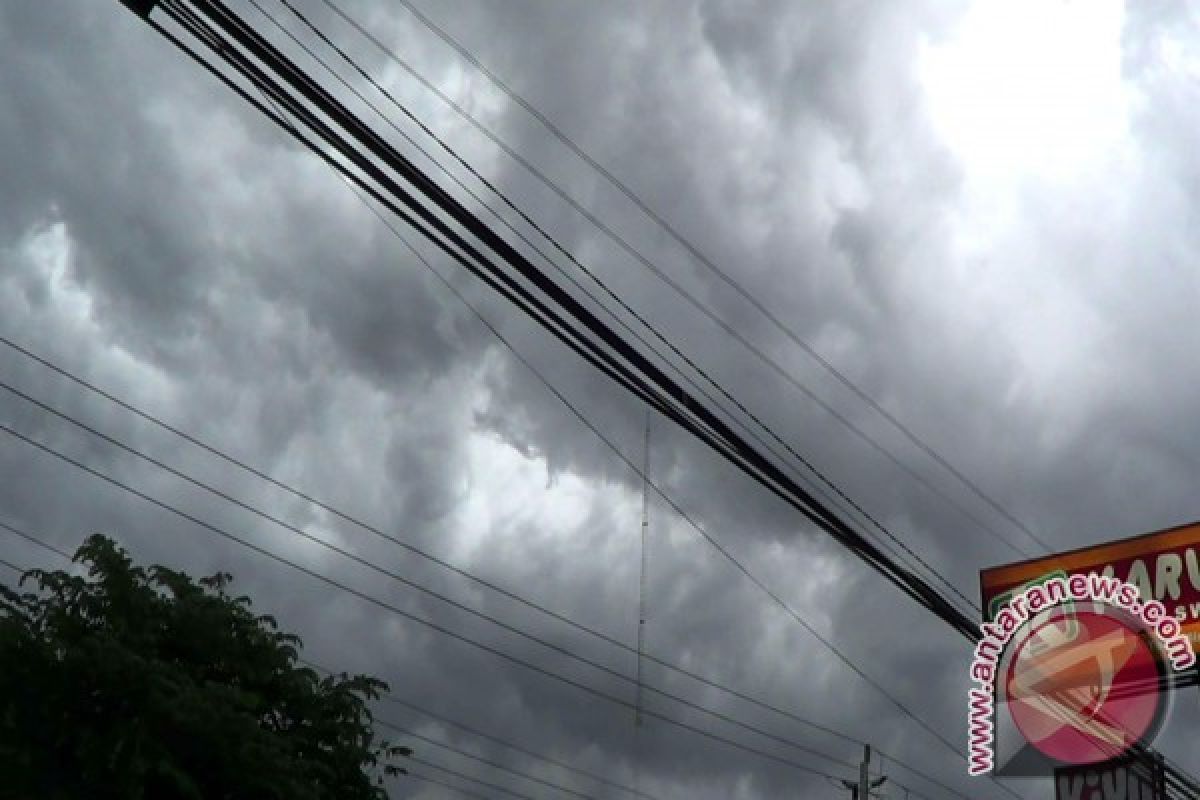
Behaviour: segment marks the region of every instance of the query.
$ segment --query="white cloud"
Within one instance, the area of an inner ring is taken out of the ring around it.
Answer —
[[[947,40],[924,48],[919,64],[931,111],[937,128],[974,178],[1003,183],[1028,178],[1049,182],[1078,173],[1107,158],[1127,135],[1129,94],[1121,75],[1123,4],[1118,0],[1083,2],[1076,0],[983,0],[974,4]]]

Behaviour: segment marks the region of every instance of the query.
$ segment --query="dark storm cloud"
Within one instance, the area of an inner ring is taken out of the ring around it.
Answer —
[[[575,55],[565,73],[527,68],[520,90],[529,90],[540,108],[569,106],[572,99],[589,98],[584,111],[577,105],[556,120],[580,139],[619,175],[637,175],[637,190],[682,223],[681,229],[701,231],[702,246],[718,254],[737,253],[740,278],[757,282],[755,290],[788,307],[779,297],[806,296],[789,316],[800,330],[817,331],[830,322],[830,296],[848,284],[874,291],[888,276],[877,274],[887,254],[859,250],[837,265],[852,270],[845,278],[821,276],[820,263],[829,261],[828,239],[837,220],[856,216],[848,209],[820,207],[830,198],[809,198],[818,209],[800,208],[810,216],[777,213],[772,204],[781,195],[768,192],[802,184],[819,170],[803,153],[796,154],[765,134],[764,164],[751,164],[761,174],[786,169],[793,181],[770,181],[756,198],[744,175],[733,173],[723,158],[736,154],[724,139],[744,132],[734,124],[712,126],[708,108],[688,102],[688,94],[677,87],[691,77],[699,83],[693,59],[703,64],[706,55],[684,45],[672,46],[689,38],[659,33],[678,24],[678,14],[647,20],[650,31],[614,53],[607,26],[628,27],[628,19],[601,20],[589,28],[589,37],[572,45]],[[737,479],[724,467],[683,444],[682,461],[670,445],[656,451],[656,459],[678,468],[669,484],[681,503],[711,523],[712,528],[737,540],[766,527],[795,543],[796,519],[750,489],[739,486],[731,492],[718,489]],[[657,301],[650,314],[695,349],[707,364],[749,396],[752,406],[773,410],[772,420],[791,419],[786,428],[805,432],[790,438],[819,449],[826,465],[843,441],[814,433],[828,428],[828,421],[800,403],[782,410],[778,405],[779,387],[762,380],[762,373],[743,358],[732,357],[730,344],[679,312],[679,303],[647,287],[641,297]],[[576,434],[578,427],[519,367],[514,367],[501,412],[490,417],[511,438],[531,444],[530,449],[546,454],[550,464],[566,464],[596,474],[610,474],[611,458],[593,442]],[[707,617],[712,593],[691,574],[687,576],[698,588],[684,591],[680,614],[694,618],[692,625],[679,618],[676,639],[667,649],[705,648],[705,664],[717,665],[721,674],[738,675],[737,665],[723,661],[719,652],[753,651],[763,640],[757,626],[736,625],[733,619],[765,615],[760,600],[747,598],[745,611],[724,619]],[[583,368],[564,362],[556,349],[545,356],[559,384],[578,388],[572,395],[628,448],[638,439],[641,416],[634,407]],[[590,239],[599,257],[591,261],[616,281],[632,281],[627,258],[617,258],[586,229],[574,224],[557,231],[569,241]],[[861,230],[861,237],[874,236],[880,249],[892,246],[881,229],[902,202],[899,190],[913,186],[883,186],[878,203],[882,208],[861,214],[873,228]],[[626,109],[612,139],[596,141],[603,130],[588,123],[592,110],[604,117],[616,92],[602,85],[610,76],[625,91],[618,95]],[[548,37],[571,26],[556,25],[553,11],[537,10],[536,19],[522,19],[509,8],[498,24],[538,31]],[[731,216],[740,213],[765,220],[767,246],[739,250],[736,245],[752,244],[752,230],[741,243],[737,226],[728,224]],[[828,129],[789,131],[791,141],[814,140],[841,157],[836,141],[842,132],[832,125]],[[864,302],[852,294],[848,301],[831,304],[840,311],[854,311],[858,320],[879,313],[874,300]],[[670,140],[663,130],[688,129],[688,148],[666,158],[663,149]],[[953,651],[933,652],[917,638],[913,644],[927,675],[931,663],[944,662]],[[928,159],[938,167],[927,176],[936,190],[920,194],[938,196],[948,186],[935,148]],[[671,250],[660,245],[647,249],[665,264],[690,271]],[[846,710],[833,691],[824,719],[843,717]],[[801,638],[803,650],[819,663],[825,656],[812,640]],[[605,217],[628,218],[628,212],[609,199]],[[611,72],[575,66],[606,61],[618,66]],[[871,694],[839,675],[847,693]],[[500,48],[491,64],[514,58],[513,50]],[[519,192],[528,183],[515,171],[509,181]],[[895,238],[901,238],[922,223],[915,216]],[[532,55],[539,59],[559,45],[550,41]],[[876,168],[873,164],[847,166],[850,175]],[[505,124],[520,128],[525,124],[516,110]],[[877,485],[887,485],[886,473],[876,465]],[[543,161],[552,173],[556,158],[552,150]],[[647,38],[663,45],[650,50],[638,44]],[[504,42],[503,38],[474,40],[486,51],[489,42]],[[742,307],[732,317],[744,323],[750,317]],[[878,697],[863,702],[879,714]],[[530,133],[526,142],[544,141],[544,134]],[[809,288],[825,289],[825,299],[804,290]],[[948,699],[943,708],[948,716],[956,706]],[[586,189],[607,197],[606,187]],[[629,73],[639,75],[637,82],[623,82]],[[733,576],[726,573],[717,579],[722,586]],[[704,279],[701,291],[713,289],[712,282]],[[580,48],[591,48],[595,55],[580,55]],[[744,645],[735,643],[739,631],[745,636]],[[760,319],[749,329],[763,331]],[[641,233],[641,241],[654,240],[649,233]],[[537,342],[521,340],[525,350]],[[679,582],[665,578],[660,586]],[[641,114],[655,103],[663,106]],[[724,298],[724,308],[737,306]],[[782,192],[786,206],[791,193]],[[561,211],[549,218],[561,220]],[[911,201],[903,210],[914,211]],[[796,652],[785,647],[779,654]],[[572,114],[580,120],[573,127]]]
[[[1194,289],[1186,276],[1194,246],[1194,103],[1156,59],[1167,16],[1132,10],[1125,30],[1128,79],[1145,87],[1149,106],[1134,122],[1145,169],[1120,192],[1089,193],[1086,214],[1068,189],[1028,203],[1028,249],[1008,245],[979,269],[1028,274],[1029,251],[1061,271],[1070,299],[1102,320],[1050,381],[1025,339],[1008,335],[1030,288],[986,305],[954,282],[963,172],[928,120],[914,63],[923,44],[945,36],[963,9],[896,3],[462,3],[430,4],[429,13],[843,371],[1058,547],[1085,543],[1196,517],[1188,472],[1200,458],[1188,371]],[[114,3],[51,3],[0,7],[0,305],[7,335],[386,531],[627,642],[636,636],[639,480],[466,312],[330,173]],[[435,634],[224,543],[12,442],[1,448],[4,515],[71,548],[86,530],[112,530],[140,556],[199,572],[229,568],[259,605],[305,636],[314,659],[389,677],[401,695],[524,745],[630,783],[634,780],[632,713]],[[923,488],[753,359],[338,22],[319,2],[300,4],[647,317],[969,595],[978,569],[1015,554]],[[658,420],[651,471],[678,502],[866,671],[955,742],[961,739],[966,646],[725,464]],[[654,501],[647,626],[649,651],[874,743],[965,788],[961,764],[738,575],[659,500]],[[364,1],[348,7],[638,248],[850,419],[1023,548],[1032,545],[905,442],[537,126],[398,8]],[[4,378],[213,483],[397,572],[629,674],[633,658],[454,577],[189,448],[5,351]],[[411,610],[628,699],[631,687],[340,560],[3,397],[4,419],[180,506]],[[822,796],[835,790],[819,780],[651,722],[637,737],[642,787],[660,797]],[[634,462],[640,459],[643,409],[527,322],[435,259],[515,344]],[[856,749],[649,667],[647,675],[674,691],[853,761]],[[672,707],[669,713],[783,755],[786,748]],[[388,715],[470,748],[474,739],[397,712]],[[533,770],[519,757],[488,745],[487,756]],[[892,775],[934,797],[939,793],[898,769]],[[605,798],[619,794],[581,781],[571,786]],[[414,783],[396,796],[440,796]],[[1036,329],[1048,341],[1058,333],[1051,319]],[[12,558],[42,559],[14,544]]]
[[[10,108],[34,108],[8,116],[7,150],[21,169],[7,194],[13,239],[40,226],[59,225],[66,270],[51,276],[45,262],[5,270],[26,291],[11,303],[27,340],[105,385],[126,390],[180,422],[400,533],[437,544],[436,526],[461,499],[459,449],[469,419],[491,423],[547,458],[549,470],[607,475],[637,485],[612,457],[514,366],[489,370],[490,403],[469,416],[472,364],[487,341],[432,295],[410,261],[396,270],[399,249],[351,207],[334,180],[275,140],[259,121],[172,56],[125,16],[93,10],[94,19],[47,23],[8,11],[6,59],[38,65],[21,71],[33,80],[6,82]],[[145,557],[182,563],[195,571],[231,567],[321,654],[339,653],[359,669],[377,670],[471,718],[524,723],[499,726],[515,739],[601,766],[616,759],[624,775],[628,712],[578,696],[552,683],[415,629],[381,622],[378,611],[347,600],[330,601],[322,588],[224,548],[213,549],[189,527],[15,448],[7,450],[11,508],[22,522],[68,542],[83,526],[115,531]],[[541,60],[559,49],[575,71],[556,75],[514,62],[515,75],[531,68],[563,91],[561,99],[539,96],[551,114],[571,109],[581,95],[606,104],[614,122],[635,110],[647,121],[642,130],[614,142],[622,159],[643,159],[652,201],[693,198],[670,207],[722,254],[738,250],[721,235],[730,196],[768,213],[772,184],[747,188],[722,164],[735,132],[688,136],[696,155],[670,144],[654,121],[687,111],[688,127],[703,132],[704,112],[690,105],[679,67],[706,58],[701,45],[685,44],[675,62],[629,34],[648,24],[656,35],[673,24],[668,15],[644,20],[599,16],[582,25],[533,24],[546,48],[528,52]],[[830,686],[852,687],[810,640],[779,620],[730,570],[693,542],[659,565],[650,598],[656,621],[650,640],[657,651],[740,685],[762,686],[762,671],[776,675],[769,694],[822,720],[838,719],[846,710],[831,691],[817,704],[790,675],[814,671]],[[621,581],[603,561],[590,568],[583,552],[509,545],[511,553],[479,557],[476,569],[505,585],[531,586],[546,603],[628,639],[634,551],[625,546]],[[763,498],[745,500],[729,470],[663,430],[655,466],[683,502],[734,542],[765,526],[790,533],[795,520]],[[751,766],[723,751],[651,725],[646,736],[646,780],[660,791],[729,796]],[[285,508],[295,521],[327,531],[329,520],[178,448],[165,438],[9,358],[18,375],[65,405],[261,503]],[[636,452],[639,409],[516,320],[505,328],[627,451]],[[231,530],[252,530],[277,547],[283,540],[265,525],[61,432],[55,438]],[[786,298],[812,285],[785,252],[799,240],[816,256],[826,231],[766,223],[767,253],[744,267],[767,285],[783,271]],[[699,323],[670,320],[671,298],[651,288],[652,307],[725,378],[757,374]],[[592,513],[571,529],[596,548],[636,520]],[[404,597],[377,579],[298,547],[295,552],[388,597]],[[785,148],[754,169],[806,177],[815,167]],[[627,64],[620,92],[603,84],[623,71],[607,68],[603,46]],[[507,648],[557,666],[539,647],[500,636]],[[578,246],[596,248],[594,234],[573,224],[559,232]],[[89,299],[83,320],[60,310],[70,292]],[[395,553],[353,536],[354,545],[399,568]],[[760,647],[770,639],[790,665],[781,675]],[[754,386],[757,407],[770,409],[771,388]],[[795,786],[793,777],[772,771],[766,785]],[[610,267],[629,291],[644,282]],[[594,147],[608,151],[601,126],[592,126]],[[659,246],[654,254],[678,269],[681,260]],[[65,36],[81,46],[54,54]],[[828,569],[846,569],[826,552]],[[51,492],[68,498],[50,506]]]
[[[786,105],[779,97],[810,99],[810,111],[797,117],[827,123],[829,138],[846,137],[851,171],[865,187],[866,201],[834,210],[832,223],[816,214],[788,215],[767,209],[763,216],[785,219],[787,232],[776,245],[788,257],[776,259],[768,248],[747,248],[727,222],[745,206],[698,209],[695,198],[720,181],[707,161],[701,166],[691,159],[722,136],[721,126],[690,103],[659,111],[669,122],[656,126],[659,116],[639,114],[638,91],[669,105],[675,83],[697,72],[674,50],[685,14],[671,17],[674,36],[648,37],[661,44],[624,101],[631,110],[611,142],[594,141],[601,131],[587,123],[588,111],[577,106],[557,119],[607,165],[661,209],[708,252],[722,254],[737,244],[736,259],[718,258],[723,264],[738,263],[739,279],[791,312],[788,319],[803,333],[819,334],[831,328],[850,343],[837,360],[855,377],[1047,539],[1064,546],[1154,527],[1194,516],[1175,462],[1128,429],[1138,416],[1149,422],[1149,409],[1178,394],[1160,391],[1161,379],[1140,382],[1157,400],[1129,395],[1128,377],[1139,370],[1160,375],[1162,362],[1141,352],[1089,379],[1083,366],[1094,351],[1080,352],[1080,365],[1057,376],[1023,376],[1025,353],[955,298],[938,280],[950,255],[944,242],[956,189],[955,168],[931,137],[906,71],[883,79],[887,69],[870,69],[869,80],[854,80],[854,69],[826,71],[853,90],[826,92],[820,77],[785,84],[795,95],[782,91],[783,79],[761,78],[753,83],[775,111]],[[796,435],[824,465],[876,504],[887,502],[881,515],[901,529],[935,537],[960,556],[948,569],[960,585],[970,587],[974,568],[1015,556],[993,540],[980,540],[974,525],[918,492],[897,487],[906,480],[872,463],[826,425],[813,421]],[[1150,234],[1160,202],[1147,202],[1118,229],[1096,230],[1087,226],[1089,211],[1062,213],[1070,195],[1042,197],[1029,215],[1078,222],[1073,239],[1061,222],[1040,241],[1054,253],[1042,261],[1070,265],[1106,250],[1146,262],[1143,246],[1166,231]],[[1179,292],[1155,272],[1134,282],[1152,293],[1155,300],[1129,308],[1122,271],[1116,270],[1105,310],[1110,329],[1123,331],[1144,311],[1147,323],[1168,337],[1166,349],[1188,341],[1161,323],[1163,306],[1177,308],[1169,318],[1186,321],[1191,294]],[[758,16],[732,13],[723,21],[717,13],[707,28],[717,54],[736,76],[768,73],[783,61],[769,45],[749,49],[742,43]],[[565,106],[570,97],[591,97],[599,77],[592,71],[573,84],[574,71],[552,75],[530,68],[517,86],[541,106]],[[655,157],[649,170],[641,163],[690,113],[710,123],[687,126],[690,147],[665,163]],[[731,508],[735,504],[696,487],[717,484],[692,462],[683,480],[686,500]],[[913,56],[913,41],[893,38],[894,52],[875,47],[872,58],[901,64]],[[744,501],[738,505],[740,527],[714,509],[704,509],[720,530],[752,531]],[[751,400],[760,388],[777,414],[779,406],[770,381],[734,381]],[[576,447],[554,423],[547,422],[542,441],[563,450]],[[969,499],[972,510],[1028,548],[1033,544]],[[705,355],[733,350],[730,344],[682,336]],[[1173,179],[1144,198],[1162,192],[1189,209],[1189,198],[1177,198]],[[640,53],[632,49],[610,61],[620,64],[619,78]],[[679,311],[649,315],[680,330]],[[1087,199],[1096,210],[1116,214],[1101,193]],[[735,375],[746,360],[730,358],[716,368]],[[756,40],[761,44],[790,29],[767,15],[777,26]],[[638,417],[630,414],[623,439],[635,442]],[[1122,239],[1118,248],[1085,241],[1098,235]],[[1114,465],[1132,460],[1137,463],[1138,482],[1131,484],[1129,470]],[[761,157],[780,170],[782,146]],[[502,63],[514,53],[496,45],[491,63]],[[772,199],[780,200],[779,185],[792,189],[804,183],[774,181]],[[751,178],[740,174],[728,180],[744,191]],[[1183,437],[1195,427],[1174,414]],[[726,148],[726,165],[736,163],[736,148]],[[1053,320],[1046,320],[1044,336],[1056,336]],[[1090,289],[1072,282],[1071,289],[1086,297]],[[910,674],[927,673],[936,656]],[[473,45],[486,51],[490,41],[476,37]],[[754,130],[731,126],[740,135],[753,136]],[[536,389],[529,389],[521,405],[528,406]],[[793,421],[805,412],[787,408]],[[762,324],[737,318],[747,328]],[[1166,146],[1166,154],[1189,150]],[[936,553],[930,559],[947,569]],[[1152,425],[1162,430],[1161,416]]]

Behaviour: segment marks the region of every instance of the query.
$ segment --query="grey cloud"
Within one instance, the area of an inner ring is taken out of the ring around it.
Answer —
[[[329,173],[114,4],[55,3],[0,9],[0,177],[0,305],[8,335],[368,521],[629,642],[635,635],[638,479],[503,350]],[[1022,208],[1029,245],[1000,251],[970,269],[1004,271],[1037,256],[1061,275],[1071,297],[1102,321],[1088,360],[1071,359],[1056,382],[1032,370],[1010,329],[1026,297],[1019,287],[992,307],[958,292],[952,244],[964,178],[925,114],[913,61],[922,43],[942,38],[963,9],[894,5],[458,3],[432,5],[428,12],[859,383],[1057,547],[1095,541],[1195,517],[1188,475],[1197,455],[1189,365],[1194,171],[1187,87],[1155,71],[1147,42],[1167,22],[1131,8],[1126,32],[1127,76],[1147,92],[1136,144],[1146,166],[1138,182],[1082,199],[1065,191]],[[5,515],[71,548],[87,529],[112,530],[139,555],[201,572],[230,568],[248,593],[305,637],[315,657],[384,676],[432,708],[629,783],[634,769],[631,714],[422,630],[238,550],[9,442],[1,450]],[[651,471],[675,499],[883,684],[959,742],[967,649],[763,492],[661,421],[656,423]],[[1014,557],[734,346],[539,186],[394,72],[390,82],[507,192],[865,506],[967,591],[979,567]],[[852,733],[966,787],[954,759],[760,596],[655,500],[648,626],[650,650]],[[422,68],[468,99],[515,146],[837,408],[994,527],[1016,533],[865,409],[510,104],[503,103],[398,9],[364,1],[350,6]],[[430,567],[190,449],[6,352],[6,379],[379,563],[630,672],[632,660]],[[5,419],[216,521],[412,610],[629,697],[629,687],[591,674],[552,654],[315,550],[4,399]],[[652,723],[639,736],[641,781],[662,798],[831,794],[828,784]],[[634,462],[640,461],[643,409],[443,260],[434,261]],[[492,436],[544,461],[529,512],[464,532],[461,511],[506,478],[474,463],[471,445]],[[852,760],[855,749],[652,669],[665,686]],[[92,304],[82,319],[28,245],[30,232],[60,223],[69,243],[69,286]],[[557,530],[537,511],[569,480],[590,488]],[[301,5],[380,73],[387,64],[315,2]],[[440,796],[413,784],[396,796]],[[523,765],[511,752],[488,749],[490,757]],[[577,783],[601,798],[617,793]]]

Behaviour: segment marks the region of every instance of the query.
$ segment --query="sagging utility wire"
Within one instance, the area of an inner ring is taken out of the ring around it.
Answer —
[[[529,314],[550,333],[643,401],[694,435],[868,563],[892,583],[970,640],[976,635],[975,623],[935,588],[890,557],[810,493],[700,401],[438,185],[219,0],[168,1],[161,8],[231,68],[282,107],[300,125],[341,157],[333,159],[340,171],[450,256]],[[309,140],[304,143],[329,159],[333,156]]]
[[[975,623],[934,587],[889,556],[801,486],[775,462],[753,446],[723,420],[484,223],[363,122],[219,0],[165,0],[160,6],[184,29],[330,149],[331,153],[257,102],[225,75],[219,78],[396,215],[536,321],[553,336],[642,401],[689,432],[856,555],[902,591],[973,643],[979,636]],[[155,0],[119,0],[179,46],[188,49],[149,17]],[[1197,783],[1172,771],[1171,783],[1193,793]]]

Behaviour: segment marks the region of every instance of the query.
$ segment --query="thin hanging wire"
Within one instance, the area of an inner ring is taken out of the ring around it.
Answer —
[[[639,601],[637,645],[635,724],[640,727],[643,723],[641,710],[642,706],[643,657],[645,641],[647,574],[647,560],[649,513],[649,489],[651,409],[647,407],[644,438],[644,448],[641,526],[641,557],[639,583]]]
[[[637,649],[635,714],[633,736],[634,751],[632,757],[633,784],[635,791],[641,791],[642,744],[643,710],[643,668],[645,640],[648,551],[650,472],[650,441],[652,414],[652,409],[647,406],[645,423],[643,448],[641,531]]]

